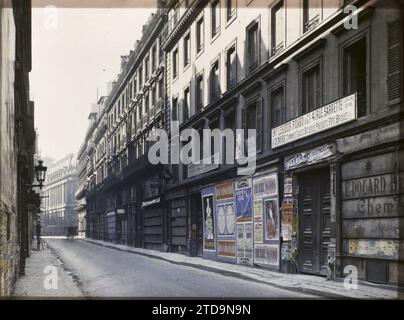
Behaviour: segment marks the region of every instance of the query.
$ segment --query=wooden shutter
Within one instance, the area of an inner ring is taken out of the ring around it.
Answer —
[[[388,49],[387,55],[388,59],[388,71],[387,82],[388,102],[393,103],[397,102],[401,100],[402,84],[402,64],[401,57],[402,35],[402,28],[401,17],[392,22],[388,23],[387,29]]]
[[[257,153],[261,152],[262,150],[262,118],[263,120],[262,113],[262,100],[261,98],[256,101],[256,145]]]

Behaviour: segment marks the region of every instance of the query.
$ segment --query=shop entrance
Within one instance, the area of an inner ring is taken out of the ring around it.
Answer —
[[[301,272],[306,273],[322,275],[326,275],[327,257],[327,252],[331,234],[330,223],[331,196],[330,193],[330,172],[328,168],[324,170],[311,171],[298,176],[299,189],[299,263]]]
[[[191,221],[191,241],[192,245],[191,252],[191,256],[202,256],[203,244],[203,235],[202,208],[201,193],[196,193],[191,195],[191,217],[190,215]]]

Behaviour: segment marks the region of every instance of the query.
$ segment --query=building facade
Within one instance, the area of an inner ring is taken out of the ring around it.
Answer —
[[[163,45],[166,55],[168,118],[180,122],[179,131],[191,128],[200,133],[203,129],[256,129],[255,140],[257,153],[255,174],[243,177],[236,173],[237,164],[208,164],[172,165],[173,180],[167,185],[166,196],[170,251],[179,251],[234,263],[257,264],[283,272],[297,272],[342,277],[346,268],[356,268],[360,279],[382,283],[403,282],[403,222],[401,164],[403,154],[400,116],[402,112],[402,9],[397,1],[260,1],[168,1],[168,36]],[[230,139],[220,137],[212,143],[203,142],[201,151],[216,144],[223,153],[235,143]]]
[[[45,186],[42,192],[43,201],[42,202],[43,207],[41,210],[41,221],[42,229],[41,234],[44,236],[58,236],[77,235],[78,219],[76,209],[76,205],[75,194],[77,190],[77,183],[76,160],[74,154],[70,154],[59,160],[52,163],[48,167],[47,174],[45,182]]]
[[[39,208],[39,195],[29,186],[33,183],[34,175],[35,134],[34,125],[34,103],[29,100],[29,73],[31,69],[31,1],[1,1],[0,6],[0,59],[2,63],[0,70],[0,296],[6,296],[11,294],[15,280],[19,274],[24,274],[25,264],[25,258],[29,255],[30,247],[32,214]]]
[[[162,186],[160,182],[163,166],[152,166],[147,160],[147,153],[150,146],[146,139],[155,129],[163,127],[165,122],[164,115],[164,57],[161,47],[164,18],[163,11],[159,8],[149,19],[148,23],[143,28],[143,35],[129,55],[121,57],[121,71],[110,92],[103,102],[103,106],[94,125],[90,128],[83,145],[79,152],[80,171],[84,193],[77,195],[86,198],[86,233],[88,237],[160,250],[164,247]],[[84,167],[86,167],[86,184],[84,187]]]
[[[123,68],[87,143],[87,183],[86,200],[87,236],[147,248],[175,252],[233,263],[263,266],[280,272],[303,273],[341,278],[347,270],[355,269],[360,279],[381,283],[395,284],[403,282],[403,249],[402,164],[403,50],[403,11],[399,1],[299,1],[287,0],[265,1],[207,0],[181,1],[171,0],[159,9],[145,28],[142,39],[128,58],[123,57]],[[219,135],[203,140],[198,151],[211,159],[216,152],[223,155],[232,150],[234,159],[219,158],[220,162],[159,165],[152,166],[146,158],[151,143],[147,141],[154,127],[168,130],[169,144],[160,151],[167,151],[170,159],[181,154],[181,149],[191,137],[180,140],[178,136],[191,129],[202,137],[204,130],[220,130]],[[242,159],[256,161],[255,172],[240,171]],[[251,146],[255,146],[256,157],[250,157]],[[255,130],[253,135],[248,135],[247,129]],[[179,122],[178,131],[172,122]]]

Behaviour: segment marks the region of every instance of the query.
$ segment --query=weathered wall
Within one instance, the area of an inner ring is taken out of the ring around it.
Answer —
[[[0,296],[11,294],[12,283],[17,271],[19,254],[17,226],[18,224],[16,211],[17,205],[17,200],[16,181],[17,173],[14,140],[14,71],[15,49],[16,33],[13,15],[13,9],[7,5],[8,1],[2,1],[0,4],[0,58],[1,62],[0,75]]]

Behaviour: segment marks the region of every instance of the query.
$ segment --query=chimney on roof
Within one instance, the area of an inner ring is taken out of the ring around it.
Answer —
[[[121,55],[121,72],[124,69],[128,61],[129,57],[128,55]]]

